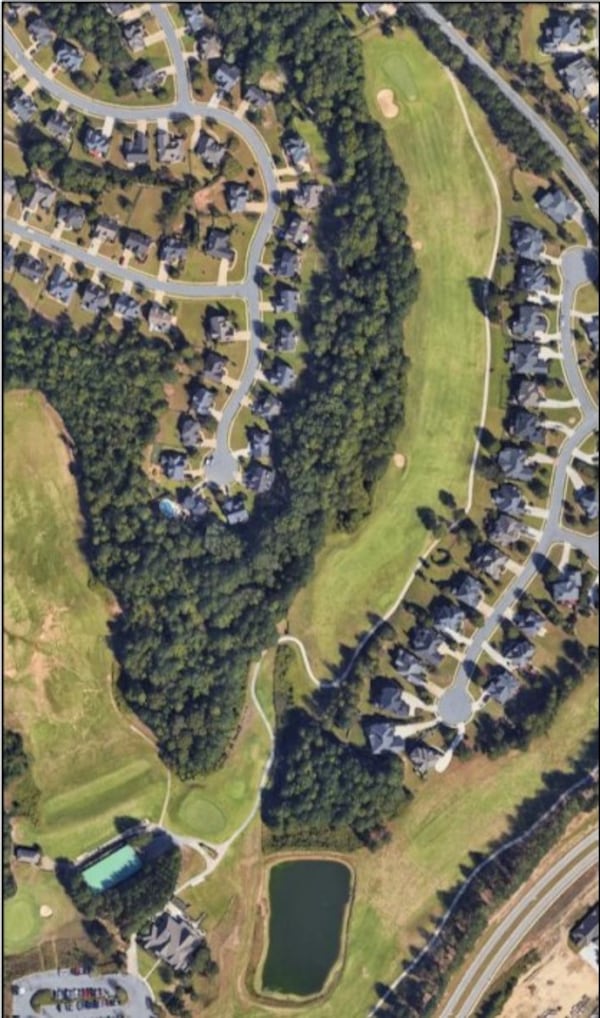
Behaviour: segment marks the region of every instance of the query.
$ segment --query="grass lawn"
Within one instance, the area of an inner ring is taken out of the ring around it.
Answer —
[[[582,313],[589,314],[598,314],[599,308],[599,295],[596,287],[589,283],[577,289],[575,301],[575,310]]]
[[[6,481],[5,522],[5,704],[7,723],[22,731],[33,760],[33,777],[41,793],[39,823],[19,820],[18,835],[24,841],[38,840],[47,854],[74,856],[114,833],[114,818],[123,814],[158,819],[165,791],[165,772],[151,747],[129,728],[129,721],[112,703],[110,688],[115,666],[107,645],[107,617],[114,607],[106,593],[94,586],[78,545],[81,535],[81,522],[74,480],[69,472],[68,455],[60,438],[61,422],[38,393],[18,391],[9,393],[5,401]]]
[[[353,642],[368,625],[367,613],[385,613],[429,539],[416,514],[417,507],[437,505],[439,489],[451,490],[459,502],[464,502],[471,455],[481,408],[485,354],[483,321],[472,300],[468,278],[486,275],[492,250],[495,220],[495,203],[484,168],[472,144],[451,85],[443,69],[411,32],[404,31],[389,39],[374,34],[363,38],[369,105],[376,118],[382,118],[375,97],[382,87],[392,88],[400,111],[393,120],[381,120],[410,188],[409,225],[422,277],[419,297],[406,324],[406,349],[411,359],[406,400],[406,422],[398,440],[398,450],[407,457],[407,467],[401,471],[392,464],[378,486],[372,514],[355,535],[333,535],[317,559],[314,579],[298,596],[290,614],[290,631],[305,640],[313,664],[339,661],[340,642]]]
[[[32,948],[43,938],[56,936],[64,925],[77,919],[77,913],[74,907],[52,873],[22,865],[15,868],[15,875],[18,886],[17,894],[4,902],[4,924],[5,950],[8,955],[24,953]],[[44,904],[52,909],[52,916],[45,918],[40,917],[40,908]]]
[[[20,150],[17,144],[12,142],[7,142],[5,139],[3,148],[4,164],[5,171],[17,176],[26,176],[29,172],[23,158]]]

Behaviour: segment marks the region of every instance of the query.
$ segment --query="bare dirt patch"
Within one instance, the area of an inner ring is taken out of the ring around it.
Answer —
[[[394,100],[394,92],[390,89],[382,89],[377,94],[377,102],[382,113],[385,118],[390,119],[398,115],[399,109]]]
[[[206,213],[211,205],[217,205],[219,200],[222,196],[222,179],[220,178],[216,182],[195,192],[193,198],[193,203],[196,210],[201,213]]]
[[[278,94],[284,91],[286,83],[286,77],[282,72],[270,71],[265,71],[259,80],[259,86],[264,89]]]

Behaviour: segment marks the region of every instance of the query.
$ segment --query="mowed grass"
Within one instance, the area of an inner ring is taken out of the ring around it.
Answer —
[[[4,902],[4,944],[7,955],[24,953],[39,943],[41,939],[60,935],[66,924],[77,922],[77,912],[64,891],[52,873],[34,869],[26,865],[16,867],[15,871],[18,887],[16,895]],[[52,915],[44,919],[40,914],[40,908],[44,905],[52,909]]]
[[[123,814],[158,819],[166,788],[165,770],[154,751],[113,704],[110,690],[114,662],[107,645],[109,597],[90,583],[90,573],[78,546],[82,532],[75,482],[69,471],[67,451],[60,438],[61,421],[37,392],[11,391],[5,400],[5,723],[22,731],[33,762],[33,778],[41,793],[38,825],[20,819],[17,826],[20,839],[40,841],[45,854],[75,856],[114,833],[114,818]]]
[[[385,129],[395,159],[403,170],[410,188],[409,225],[421,274],[420,294],[405,325],[405,347],[410,359],[404,426],[398,437],[398,450],[408,458],[404,470],[391,464],[377,488],[372,513],[355,534],[331,536],[317,559],[314,578],[298,596],[290,612],[290,631],[305,641],[312,663],[323,673],[324,663],[338,665],[341,644],[354,645],[358,635],[369,627],[369,614],[386,612],[430,539],[417,517],[418,506],[438,507],[438,490],[447,489],[464,505],[469,470],[482,403],[485,360],[484,320],[473,304],[468,280],[487,274],[493,246],[496,212],[491,186],[471,140],[449,79],[443,69],[411,32],[403,31],[388,39],[375,34],[363,37],[369,108]],[[392,120],[383,119],[376,101],[378,91],[390,87],[400,112]]]

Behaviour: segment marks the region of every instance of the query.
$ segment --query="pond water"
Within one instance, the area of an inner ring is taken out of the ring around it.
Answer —
[[[351,873],[347,866],[331,860],[310,859],[278,863],[271,868],[269,876],[270,917],[268,935],[268,951],[262,974],[263,991],[306,996],[318,993],[323,987],[340,953],[345,913],[351,890]]]

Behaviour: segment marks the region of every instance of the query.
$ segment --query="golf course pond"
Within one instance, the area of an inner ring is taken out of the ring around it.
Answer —
[[[334,971],[341,963],[347,922],[350,909],[353,885],[353,873],[349,866],[336,860],[314,857],[277,862],[270,867],[268,878],[269,919],[267,949],[261,977],[261,993],[268,995],[303,997],[315,996],[323,991]]]

